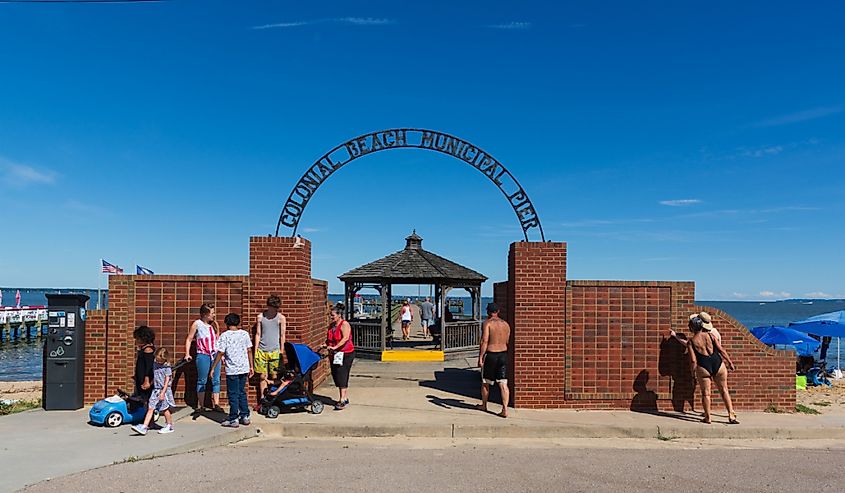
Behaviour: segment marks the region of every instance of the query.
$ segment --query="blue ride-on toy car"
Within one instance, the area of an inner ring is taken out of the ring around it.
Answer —
[[[116,394],[101,400],[94,404],[89,413],[89,419],[91,423],[108,427],[117,427],[125,423],[132,424],[143,423],[147,410],[147,400],[139,396],[130,395],[118,387]],[[185,365],[187,361],[183,358],[171,368],[175,371]],[[151,422],[156,422],[159,417],[159,412],[155,411]]]
[[[143,422],[147,411],[147,401],[141,397],[137,396],[132,396],[121,389],[117,389],[117,393],[113,396],[101,400],[95,403],[89,412],[89,418],[91,423],[108,427],[117,427],[125,423],[136,424]],[[158,412],[156,411],[153,417],[153,421],[158,420]]]

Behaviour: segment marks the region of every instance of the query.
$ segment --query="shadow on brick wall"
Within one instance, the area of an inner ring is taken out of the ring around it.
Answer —
[[[694,411],[696,381],[689,368],[689,358],[686,353],[686,348],[678,341],[670,337],[661,340],[658,364],[659,374],[663,376],[669,376],[672,382],[671,395],[672,410],[683,413],[688,402],[691,411]],[[686,334],[679,334],[681,338],[686,338]]]

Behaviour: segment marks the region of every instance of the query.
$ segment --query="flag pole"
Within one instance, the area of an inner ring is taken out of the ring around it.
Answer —
[[[99,266],[98,281],[98,291],[97,310],[100,310],[101,304],[101,292],[102,270],[102,259],[100,259],[101,261]]]

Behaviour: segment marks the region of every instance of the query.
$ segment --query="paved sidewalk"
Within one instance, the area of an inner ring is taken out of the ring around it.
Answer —
[[[486,438],[495,437],[524,438],[640,438],[675,437],[679,438],[794,439],[845,438],[845,415],[820,415],[756,413],[739,413],[740,425],[727,425],[724,409],[716,409],[711,426],[700,423],[701,416],[696,413],[674,413],[647,414],[627,411],[528,410],[509,409],[510,418],[504,419],[492,414],[502,409],[500,404],[491,403],[488,407],[491,412],[485,413],[472,408],[479,402],[479,371],[471,367],[472,361],[436,363],[384,363],[356,359],[350,382],[350,407],[343,411],[334,411],[329,405],[320,416],[302,412],[284,414],[273,420],[258,416],[254,421],[265,434],[295,437],[368,437],[391,436]],[[336,397],[336,389],[328,382],[317,389],[317,394],[326,397],[327,402]]]
[[[394,436],[444,438],[609,438],[820,439],[845,439],[845,414],[810,415],[795,414],[739,413],[740,425],[727,425],[724,414],[716,414],[712,425],[701,424],[699,415],[675,413],[647,414],[622,411],[527,410],[511,409],[507,420],[472,408],[478,403],[479,376],[471,361],[436,363],[384,363],[356,359],[350,383],[351,406],[343,411],[334,411],[329,406],[320,416],[302,412],[286,413],[273,420],[253,414],[253,425],[232,431],[218,426],[223,416],[195,416],[184,410],[177,413],[176,432],[169,435],[134,436],[128,426],[112,429],[87,425],[87,409],[78,411],[32,411],[0,417],[0,462],[7,473],[0,476],[0,491],[10,491],[40,481],[136,458],[174,454],[228,444],[261,434],[270,437],[377,437]],[[336,395],[336,389],[327,382],[316,391],[328,402]],[[490,411],[498,412],[500,404],[490,404]]]
[[[193,420],[184,411],[179,413],[183,418],[175,423],[175,433],[164,435],[152,432],[145,436],[134,435],[127,424],[118,428],[105,428],[88,424],[88,409],[74,411],[50,411],[36,410],[0,417],[0,463],[4,472],[0,477],[0,491],[14,491],[26,485],[72,473],[100,467],[133,458],[141,458],[153,455],[166,455],[231,443],[256,433],[255,427],[241,429],[235,432],[221,427],[216,421],[203,417]]]

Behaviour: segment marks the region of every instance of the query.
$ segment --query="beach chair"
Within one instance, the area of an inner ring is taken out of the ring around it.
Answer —
[[[809,385],[818,386],[825,385],[832,386],[831,382],[827,377],[823,369],[823,368],[814,367],[807,372],[807,381]]]

